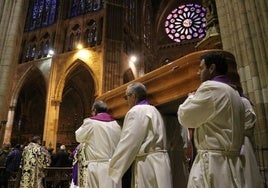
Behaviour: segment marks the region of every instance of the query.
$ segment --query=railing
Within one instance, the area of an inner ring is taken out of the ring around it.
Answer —
[[[53,188],[57,187],[62,188],[69,188],[70,186],[71,181],[72,167],[48,167],[44,169],[45,176],[43,179],[43,184],[45,188]],[[9,180],[8,181],[8,188],[19,188],[19,185],[21,177],[21,170],[19,170],[19,172],[12,174]],[[5,172],[5,167],[0,167],[0,174],[4,174]]]
[[[66,188],[70,187],[72,171],[72,167],[48,167],[44,169],[45,171],[45,176],[43,180],[45,188],[52,188],[57,187]]]
[[[45,175],[43,179],[44,188],[53,188],[57,187],[62,188],[68,188],[70,187],[71,179],[72,167],[48,167],[44,169]],[[267,172],[267,166],[268,166],[266,158],[268,155],[268,149],[266,148],[256,148],[258,162],[261,163],[260,168],[261,174],[263,178],[265,188],[268,187]],[[20,171],[11,175],[11,177],[8,182],[8,188],[19,188],[19,186],[21,175],[21,169]],[[1,175],[5,173],[5,167],[0,167],[0,173]]]
[[[19,188],[20,179],[21,175],[21,169],[19,172],[11,174],[10,177],[10,179],[8,181],[8,188]],[[0,175],[1,183],[3,183],[4,179],[8,177],[5,176],[5,167],[0,167]]]

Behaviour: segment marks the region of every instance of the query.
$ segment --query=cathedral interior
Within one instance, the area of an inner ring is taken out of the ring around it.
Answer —
[[[110,111],[118,121],[122,123],[127,108],[122,97],[127,84],[137,80],[145,83],[150,94],[150,102],[157,106],[168,123],[174,125],[167,128],[171,145],[180,137],[177,129],[176,114],[178,106],[187,97],[187,92],[195,89],[200,84],[196,75],[198,64],[188,69],[181,69],[181,63],[190,64],[198,59],[197,55],[201,52],[208,50],[221,50],[229,54],[234,64],[235,80],[243,89],[245,95],[252,101],[257,117],[257,121],[254,132],[254,148],[264,182],[268,183],[268,31],[268,2],[264,0],[238,0],[234,1],[218,0],[76,0],[33,0],[13,1],[0,1],[0,67],[1,71],[0,80],[0,147],[4,143],[23,144],[29,141],[34,135],[41,135],[44,146],[57,148],[63,143],[70,151],[77,145],[74,132],[79,128],[85,118],[91,115],[91,106],[96,98],[102,99],[107,102]],[[170,73],[178,68],[176,74]]]

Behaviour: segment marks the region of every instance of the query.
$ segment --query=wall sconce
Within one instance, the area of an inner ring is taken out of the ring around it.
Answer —
[[[48,52],[48,56],[51,57],[54,55],[54,50],[50,49]]]
[[[82,44],[78,44],[77,46],[77,50],[78,48],[79,50],[83,48],[83,45]]]
[[[135,63],[137,61],[137,57],[133,55],[134,56],[131,56],[129,61],[133,63]]]

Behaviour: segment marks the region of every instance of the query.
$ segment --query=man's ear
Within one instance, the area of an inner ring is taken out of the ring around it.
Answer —
[[[211,64],[209,68],[209,73],[212,74],[216,72],[216,65],[215,64]]]
[[[92,109],[91,114],[95,116],[97,113],[96,114],[96,109],[94,109],[96,108]]]

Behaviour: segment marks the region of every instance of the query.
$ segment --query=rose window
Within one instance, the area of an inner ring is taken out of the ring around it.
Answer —
[[[175,9],[167,16],[165,24],[165,28],[166,32],[169,37],[170,38],[176,42],[180,42],[183,40],[189,40],[195,38],[202,38],[205,36],[206,18],[206,9],[203,7],[197,4],[185,4],[187,5],[182,5]]]

